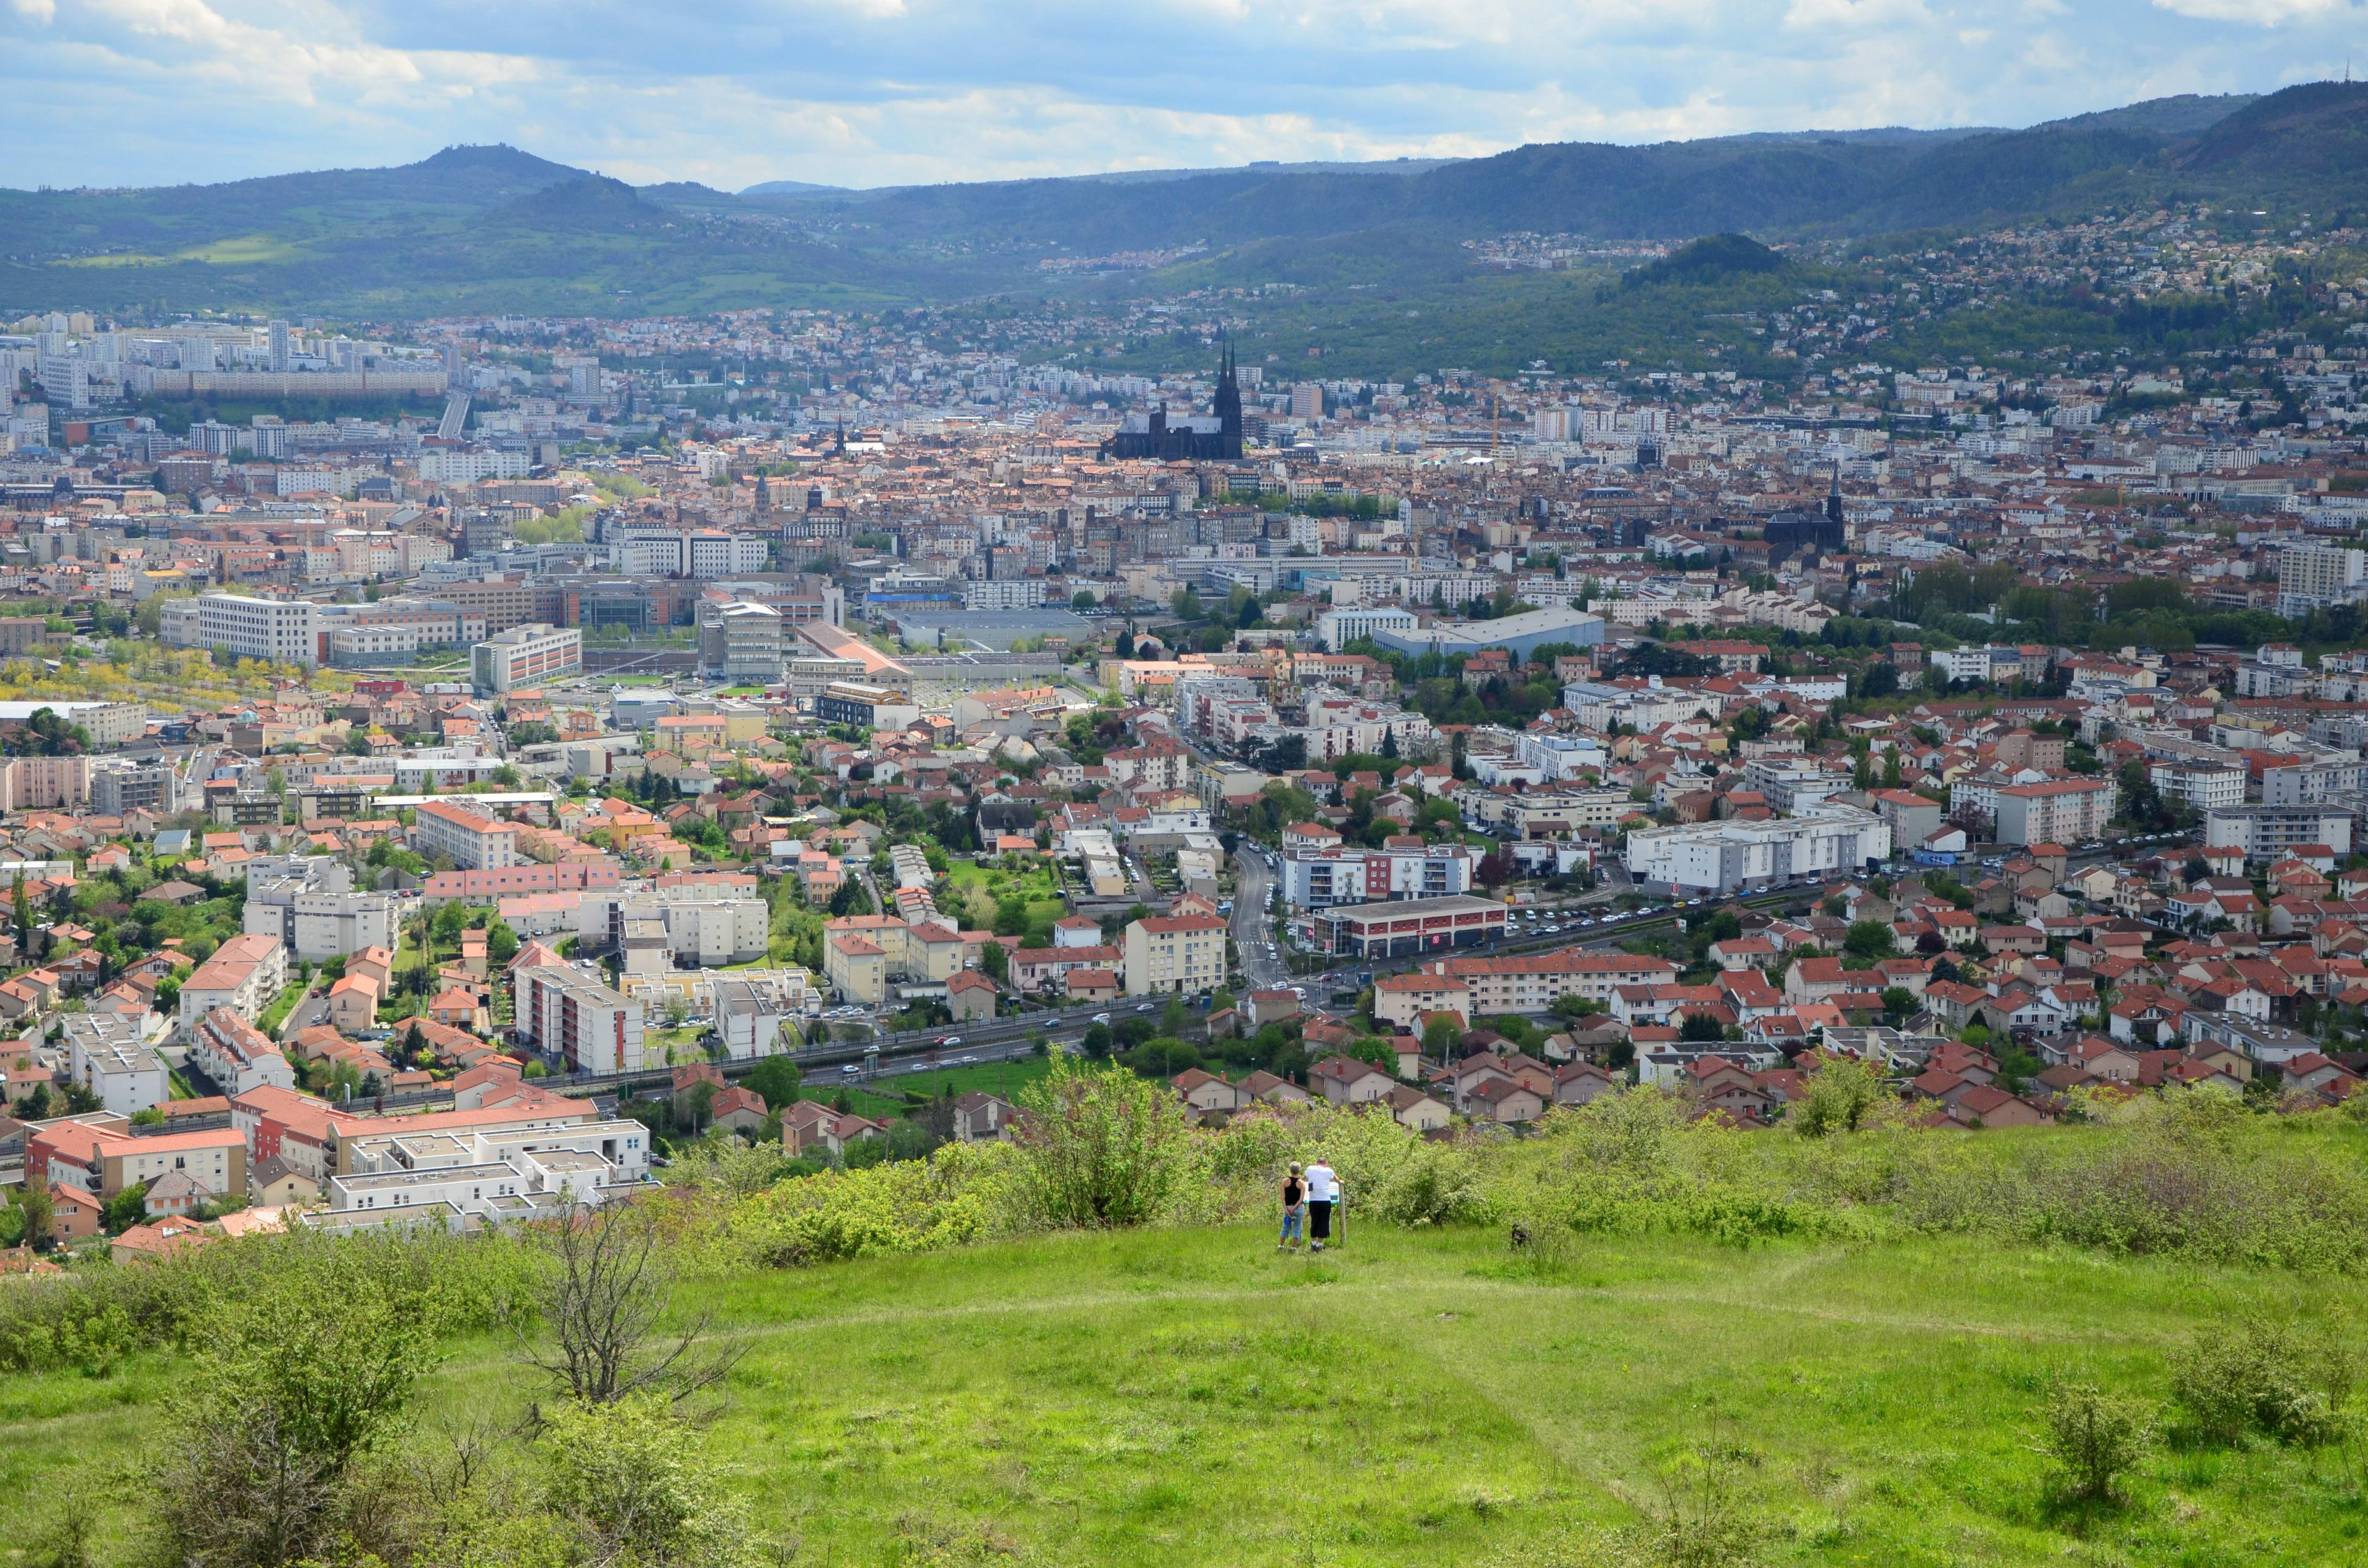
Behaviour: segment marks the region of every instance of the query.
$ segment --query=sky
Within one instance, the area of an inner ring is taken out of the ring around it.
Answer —
[[[872,186],[1281,161],[1477,155],[1536,141],[1659,142],[1748,131],[2026,124],[2175,93],[2258,92],[2342,74],[2351,47],[2368,49],[2361,0],[704,0],[698,7],[584,0],[0,0],[0,38],[15,80],[39,91],[9,126],[0,186],[154,186],[414,161],[452,143],[497,142],[637,183],[684,178],[731,190],[770,179]]]

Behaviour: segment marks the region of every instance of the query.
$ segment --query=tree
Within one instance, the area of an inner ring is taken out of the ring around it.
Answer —
[[[802,1070],[787,1056],[777,1054],[764,1058],[743,1082],[744,1086],[761,1096],[769,1110],[780,1111],[800,1097],[803,1081]]]
[[[45,1250],[51,1244],[55,1208],[55,1198],[47,1181],[25,1182],[16,1191],[16,1206],[23,1219],[23,1244],[35,1250]]]
[[[1705,1010],[1689,1013],[1679,1028],[1679,1040],[1690,1042],[1707,1042],[1722,1040],[1725,1037],[1724,1027],[1717,1018]]]
[[[541,1314],[553,1339],[549,1349],[528,1344],[522,1358],[550,1375],[577,1403],[606,1404],[638,1394],[662,1395],[677,1402],[721,1381],[739,1357],[736,1350],[698,1353],[713,1314],[702,1309],[675,1332],[661,1336],[657,1330],[672,1301],[677,1273],[656,1215],[631,1203],[609,1203],[596,1209],[575,1207],[537,1231],[546,1263]]]
[[[144,1203],[148,1189],[146,1182],[140,1182],[122,1189],[106,1202],[103,1210],[103,1222],[109,1234],[118,1234],[143,1221],[146,1217]]]
[[[1036,1206],[1052,1223],[1068,1226],[1119,1226],[1144,1223],[1162,1211],[1181,1176],[1189,1136],[1180,1102],[1168,1087],[1123,1071],[1077,1066],[1065,1053],[1051,1056],[1046,1075],[1019,1092],[1022,1106],[1034,1113],[1021,1127],[1022,1168]]]
[[[1093,609],[1098,602],[1090,590],[1079,589],[1072,597],[1072,608],[1080,613]]]
[[[1880,995],[1886,1015],[1894,1020],[1903,1020],[1913,1016],[1919,1005],[1915,994],[1905,987],[1892,986],[1884,989]]]
[[[1817,1138],[1838,1131],[1856,1131],[1888,1094],[1877,1070],[1863,1061],[1850,1057],[1829,1057],[1807,1078],[1801,1101],[1789,1112],[1787,1120],[1802,1137]]]
[[[1875,920],[1861,920],[1851,923],[1844,937],[1844,949],[1850,955],[1870,960],[1882,960],[1894,956],[1896,951],[1896,933],[1889,924]]]
[[[1433,1015],[1425,1022],[1422,1038],[1424,1053],[1428,1056],[1436,1056],[1444,1064],[1461,1037],[1453,1016],[1442,1013]]]
[[[1008,979],[1009,961],[1008,951],[1000,941],[990,941],[983,948],[981,955],[981,970],[999,984]]]
[[[1094,1023],[1087,1028],[1080,1042],[1084,1054],[1090,1059],[1097,1061],[1108,1060],[1112,1049],[1112,1034],[1108,1025]]]
[[[486,928],[486,955],[489,965],[496,969],[506,966],[516,955],[521,944],[517,933],[506,921],[496,916]]]
[[[329,1555],[339,1536],[381,1536],[384,1525],[369,1509],[376,1496],[359,1476],[363,1460],[390,1448],[417,1380],[429,1365],[433,1306],[423,1286],[390,1284],[362,1272],[340,1273],[336,1289],[324,1289],[324,1269],[293,1269],[214,1314],[197,1357],[197,1375],[173,1429],[161,1437],[150,1485],[173,1561],[211,1568],[269,1568]]]

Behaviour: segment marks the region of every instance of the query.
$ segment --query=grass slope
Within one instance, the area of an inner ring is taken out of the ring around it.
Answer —
[[[800,1542],[798,1563],[934,1562],[926,1543],[1002,1541],[1025,1562],[1281,1565],[1536,1562],[1572,1531],[1632,1520],[1669,1458],[1706,1439],[1742,1446],[1751,1509],[1773,1527],[1769,1561],[1839,1563],[2359,1562],[2359,1469],[2335,1450],[2157,1451],[2120,1513],[2051,1515],[2031,1436],[2047,1380],[2066,1371],[2158,1398],[2169,1349],[2232,1315],[2353,1311],[2357,1282],[2214,1270],[1952,1240],[1850,1251],[1783,1245],[1746,1252],[1675,1240],[1583,1241],[1544,1270],[1508,1256],[1500,1232],[1351,1232],[1349,1249],[1320,1259],[1276,1256],[1262,1229],[1229,1228],[1054,1237],[715,1282],[696,1292],[746,1349],[713,1432],[762,1521]],[[63,1374],[13,1378],[0,1391],[0,1541],[18,1541],[67,1474],[138,1460],[176,1378],[165,1356],[142,1355],[107,1382]],[[504,1342],[458,1344],[428,1387],[420,1440],[476,1417],[513,1418],[536,1390]]]

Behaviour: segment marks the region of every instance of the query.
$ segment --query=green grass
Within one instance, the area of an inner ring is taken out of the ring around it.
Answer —
[[[833,1085],[836,1072],[819,1070],[805,1081],[808,1096],[834,1101],[840,1092],[847,1093],[853,1113],[875,1119],[903,1115],[907,1106],[901,1094],[907,1089],[934,1097],[941,1093],[957,1096],[975,1091],[990,1093],[1008,1098],[1022,1085],[1044,1075],[1049,1062],[1042,1057],[913,1074],[897,1074],[866,1086]]]
[[[266,1008],[257,1021],[258,1026],[267,1036],[275,1033],[309,988],[309,982],[298,981],[287,985]]]
[[[695,1294],[744,1352],[710,1437],[766,1528],[799,1540],[798,1562],[861,1565],[916,1560],[915,1540],[992,1531],[1030,1562],[1262,1566],[1519,1563],[1573,1533],[1630,1521],[1673,1455],[1713,1439],[1738,1453],[1746,1507],[1772,1530],[1768,1562],[1840,1564],[2357,1562],[2364,1515],[2358,1462],[2329,1449],[2157,1450],[2119,1511],[2053,1513],[2031,1437],[2049,1379],[2068,1372],[2159,1398],[2167,1352],[2197,1328],[2251,1312],[2316,1313],[2359,1301],[2357,1283],[1944,1240],[1859,1250],[1781,1245],[1746,1252],[1686,1241],[1584,1240],[1543,1271],[1509,1256],[1498,1232],[1350,1232],[1346,1249],[1320,1259],[1277,1256],[1262,1226],[1051,1237],[703,1283]],[[22,1541],[62,1481],[146,1455],[179,1371],[169,1352],[149,1352],[103,1381],[62,1372],[0,1382],[0,1539]],[[483,1416],[513,1423],[539,1389],[506,1335],[457,1343],[426,1387],[417,1442]],[[120,1561],[126,1514],[116,1514],[97,1560]]]

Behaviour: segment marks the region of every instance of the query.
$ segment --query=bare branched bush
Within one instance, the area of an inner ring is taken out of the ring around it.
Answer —
[[[678,1402],[723,1381],[737,1358],[736,1351],[700,1352],[713,1315],[703,1310],[671,1331],[661,1331],[674,1301],[677,1275],[671,1250],[651,1210],[622,1202],[596,1209],[576,1208],[539,1233],[549,1263],[542,1291],[542,1317],[552,1341],[547,1347],[526,1339],[523,1358],[552,1377],[579,1403],[604,1404],[644,1392]]]

